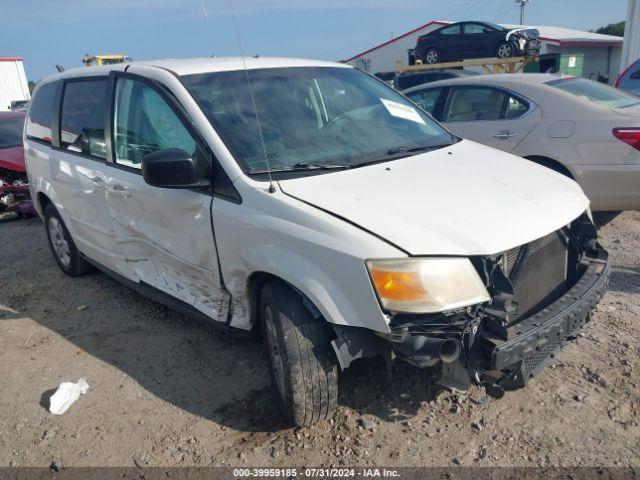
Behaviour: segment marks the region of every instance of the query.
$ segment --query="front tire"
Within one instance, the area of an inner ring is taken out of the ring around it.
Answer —
[[[333,416],[337,405],[338,381],[337,361],[330,342],[329,327],[322,318],[316,319],[305,306],[300,295],[291,288],[280,282],[271,281],[264,286],[261,293],[260,310],[264,340],[268,351],[271,381],[280,409],[288,422],[295,426],[306,426]]]
[[[91,271],[91,266],[81,256],[59,213],[52,203],[46,207],[44,214],[45,226],[50,247],[54,255],[56,262],[61,270],[69,276],[74,277],[83,275]]]

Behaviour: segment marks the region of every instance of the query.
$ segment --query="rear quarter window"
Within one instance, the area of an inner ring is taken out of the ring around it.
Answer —
[[[563,78],[546,82],[546,85],[550,86],[604,107],[613,108],[622,108],[640,105],[640,98],[636,96],[614,88],[604,84],[581,78]]]
[[[55,108],[55,103],[58,86],[58,82],[53,82],[42,85],[38,88],[33,99],[32,99],[26,126],[26,137],[51,144],[52,134],[51,126]]]
[[[106,145],[104,128],[106,105],[106,79],[92,80],[72,81],[65,84],[62,104],[60,124],[60,144],[61,148],[93,157],[106,158]]]

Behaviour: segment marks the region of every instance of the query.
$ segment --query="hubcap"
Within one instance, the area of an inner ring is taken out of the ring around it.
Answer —
[[[426,59],[427,63],[436,63],[438,59],[438,54],[436,51],[432,50],[429,50],[426,55]]]
[[[499,47],[498,54],[499,57],[502,58],[510,57],[511,55],[511,48],[508,44],[504,44]]]
[[[271,366],[278,390],[281,397],[283,400],[285,397],[285,385],[283,361],[278,341],[276,329],[271,307],[267,306],[264,313],[265,317],[265,326],[267,337],[267,345],[269,353]]]
[[[54,253],[58,259],[64,266],[68,266],[70,263],[70,254],[69,245],[65,237],[63,229],[61,224],[57,218],[53,217],[49,219],[49,233]]]

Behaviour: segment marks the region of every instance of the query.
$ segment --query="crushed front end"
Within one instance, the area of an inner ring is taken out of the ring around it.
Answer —
[[[13,212],[21,216],[35,216],[36,213],[31,200],[26,172],[22,169],[17,168],[12,164],[5,162],[0,158],[0,214],[9,212]]]
[[[582,328],[591,318],[592,311],[606,291],[610,270],[607,253],[598,243],[596,230],[588,215],[584,214],[569,225],[534,241],[492,256],[471,258],[492,299],[487,303],[439,314],[396,314],[391,321],[391,334],[384,336],[396,356],[418,367],[433,367],[440,370],[440,382],[443,386],[464,390],[475,384],[485,386],[489,394],[499,397],[506,391],[524,387],[568,342],[576,337]]]

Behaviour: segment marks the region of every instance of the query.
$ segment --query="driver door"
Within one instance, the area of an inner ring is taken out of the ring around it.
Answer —
[[[116,250],[121,260],[119,269],[127,278],[170,295],[218,321],[226,321],[228,296],[222,288],[210,211],[212,196],[210,190],[156,188],[145,183],[141,171],[142,158],[149,153],[169,148],[178,148],[198,158],[205,178],[209,175],[211,156],[196,135],[186,125],[181,109],[170,96],[142,77],[116,72],[112,74],[114,98],[110,121],[114,156],[114,162],[109,170],[106,187],[106,197],[115,231]]]

